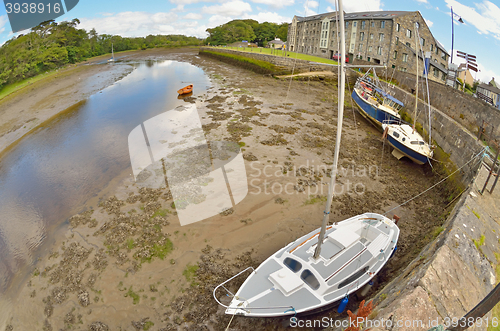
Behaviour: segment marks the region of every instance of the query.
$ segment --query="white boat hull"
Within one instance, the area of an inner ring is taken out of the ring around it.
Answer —
[[[233,314],[256,317],[275,317],[300,314],[331,305],[364,286],[377,274],[389,259],[396,248],[400,230],[393,221],[379,214],[367,213],[351,218],[328,227],[320,256],[316,261],[313,257],[319,231],[318,229],[298,239],[280,250],[266,260],[250,275],[239,289],[226,309],[226,314]]]

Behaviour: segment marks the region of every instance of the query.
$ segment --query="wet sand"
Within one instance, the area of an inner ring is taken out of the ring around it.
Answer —
[[[288,243],[319,226],[322,218],[336,131],[336,84],[328,80],[277,80],[198,56],[195,50],[153,50],[128,54],[127,59],[166,59],[186,61],[203,68],[212,78],[213,85],[204,96],[195,94],[184,101],[197,103],[207,140],[228,140],[241,142],[248,177],[249,193],[243,201],[227,212],[187,226],[180,225],[168,190],[139,189],[130,175],[109,186],[100,196],[100,206],[94,201],[82,208],[83,213],[73,218],[63,238],[51,246],[48,253],[39,261],[29,280],[18,295],[8,324],[17,330],[224,330],[230,319],[211,297],[213,287],[248,266],[256,266],[271,254]],[[346,97],[344,131],[341,149],[339,181],[332,209],[331,222],[369,211],[383,213],[424,190],[441,178],[429,169],[393,158],[380,139],[381,133],[365,121],[352,106],[350,97]],[[433,232],[444,220],[447,192],[443,188],[431,191],[394,212],[401,217],[401,233],[397,253],[378,276],[378,282],[369,296],[400,272],[433,237]],[[233,318],[231,330],[282,330],[284,320]],[[337,317],[336,312],[330,311],[317,316]],[[357,301],[352,299],[349,309],[354,309]],[[42,89],[33,91],[43,97]],[[231,289],[236,291],[239,279]]]

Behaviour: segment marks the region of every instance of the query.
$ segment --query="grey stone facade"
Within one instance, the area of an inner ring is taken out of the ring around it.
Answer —
[[[420,42],[419,51],[419,75],[423,73],[425,54],[430,55],[429,79],[442,83],[446,81],[447,66],[449,55],[441,44],[435,39],[420,12],[390,11],[379,11],[377,12],[345,13],[346,50],[351,60],[357,59],[376,64],[381,64],[404,72],[415,73],[416,69],[416,42],[419,37]],[[295,16],[289,26],[287,48],[292,51],[328,58],[339,51],[339,30],[337,18],[337,12],[332,12],[306,17]],[[416,23],[418,23],[418,37],[416,31]]]

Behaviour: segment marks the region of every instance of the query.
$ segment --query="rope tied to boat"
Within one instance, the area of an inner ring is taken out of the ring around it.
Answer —
[[[283,312],[286,313],[292,311],[294,312],[294,316],[291,318],[295,318],[297,314],[297,313],[294,307],[292,307]]]

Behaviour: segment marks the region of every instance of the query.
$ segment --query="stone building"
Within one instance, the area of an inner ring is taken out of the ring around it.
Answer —
[[[466,65],[462,63],[459,67],[458,70],[458,78],[463,82],[470,85],[471,86],[473,86],[474,82],[474,79],[470,71],[466,66]]]
[[[477,97],[481,99],[499,109],[500,109],[500,89],[496,87],[496,84],[493,77],[489,84],[485,84],[483,83],[478,86],[476,91]]]
[[[443,46],[435,39],[420,12],[394,11],[377,11],[374,12],[345,13],[346,50],[351,60],[357,59],[366,61],[376,64],[381,64],[394,69],[415,74],[416,66],[416,39],[420,40],[419,53],[419,74],[422,76],[425,56],[430,57],[429,66],[429,79],[444,83],[447,75],[449,55]],[[287,48],[292,51],[328,58],[339,51],[339,39],[340,35],[337,18],[337,11],[305,17],[294,16],[288,30]],[[418,31],[415,29],[418,22]]]

